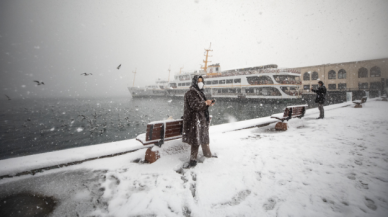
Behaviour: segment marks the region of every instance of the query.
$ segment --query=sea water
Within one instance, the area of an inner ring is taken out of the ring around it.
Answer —
[[[111,142],[135,138],[139,134],[144,133],[148,122],[166,119],[170,116],[175,119],[181,118],[183,114],[183,99],[159,98],[138,99],[127,97],[120,98],[80,99],[14,99],[10,101],[2,101],[0,108],[0,159],[10,158],[70,148]],[[213,118],[210,125],[215,125],[267,116],[284,111],[284,107],[293,103],[276,102],[271,104],[256,102],[237,102],[217,101],[215,106],[210,107],[209,111]]]

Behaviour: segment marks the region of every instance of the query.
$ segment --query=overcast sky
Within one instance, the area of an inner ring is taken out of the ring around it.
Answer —
[[[217,1],[203,0],[191,1],[175,0],[151,1],[147,0],[131,1],[106,1],[4,0],[0,2],[0,79],[1,91],[12,98],[29,97],[104,97],[129,96],[127,85],[133,86],[133,70],[137,69],[135,86],[152,85],[157,78],[167,79],[169,65],[172,70],[170,78],[182,67],[186,70],[198,70],[203,59],[204,50],[211,42],[213,50],[211,60],[215,63],[220,63],[222,69],[270,64],[277,64],[281,68],[370,59],[388,57],[388,1],[341,0],[325,1],[275,1],[221,0]],[[35,86],[33,80],[44,81],[44,86]],[[91,76],[80,76],[85,72],[94,74]],[[122,63],[120,70],[115,68]]]

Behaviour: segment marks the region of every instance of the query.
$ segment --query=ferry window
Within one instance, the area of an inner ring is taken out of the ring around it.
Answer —
[[[318,89],[318,85],[312,85],[313,90],[314,89]]]
[[[225,80],[219,80],[219,84],[225,84]]]
[[[339,84],[338,85],[338,89],[346,89],[346,83],[341,83]]]
[[[234,83],[241,83],[241,79],[234,79]]]
[[[296,87],[281,87],[281,90],[288,95],[292,96],[296,96],[298,95],[298,91]]]
[[[254,76],[250,77],[247,77],[247,79],[248,83],[252,85],[269,84],[273,84],[273,83],[272,79],[268,76]]]
[[[340,71],[339,69],[338,75],[338,79],[346,79],[346,71],[342,69]]]
[[[182,86],[182,84],[180,83],[178,83],[178,86]]]
[[[328,87],[329,90],[335,90],[336,88],[336,84],[329,84]]]
[[[375,66],[371,68],[370,73],[370,77],[381,77],[381,71],[379,67]]]
[[[218,80],[214,80],[213,79],[212,84],[218,84]]]
[[[191,84],[189,81],[187,84],[186,82],[186,86],[190,86]]]
[[[368,70],[365,68],[363,67],[359,69],[358,72],[358,78],[364,78],[368,77]]]
[[[206,81],[206,85],[210,85],[212,82],[213,81]]]
[[[239,87],[237,90],[237,93],[241,93],[241,89]]]
[[[307,72],[305,72],[303,76],[303,80],[310,80],[310,74]]]
[[[370,85],[370,89],[381,89],[381,82],[371,82]]]
[[[229,91],[227,92],[232,93],[236,93],[236,89],[234,88],[232,88],[227,90]]]
[[[245,89],[245,92],[248,93],[254,93],[254,88],[249,88]]]
[[[226,83],[228,84],[233,83],[233,79],[230,79],[226,80]]]
[[[304,85],[303,88],[305,90],[309,90],[310,89],[310,85]]]
[[[300,79],[299,81],[299,76],[280,75],[275,75],[273,76],[276,81],[277,82],[283,84],[301,84]]]
[[[222,93],[222,89],[217,89],[218,94],[219,93]]]
[[[328,79],[336,79],[336,72],[333,70],[332,70],[328,72]]]
[[[368,83],[358,83],[359,90],[360,89],[368,89]]]
[[[257,90],[258,95],[271,96],[281,96],[281,95],[280,91],[276,88],[272,87],[265,87],[263,88],[258,88],[258,92]]]
[[[318,77],[318,73],[314,71],[312,74],[311,78],[313,79],[311,80],[317,80],[319,76]]]
[[[228,89],[222,89],[222,93],[228,93]]]
[[[217,73],[219,70],[219,68],[217,66],[216,69]]]

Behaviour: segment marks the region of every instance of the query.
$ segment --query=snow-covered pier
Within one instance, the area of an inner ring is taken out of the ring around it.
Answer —
[[[88,215],[103,216],[386,216],[388,212],[388,103],[383,101],[369,100],[361,109],[353,108],[352,103],[344,103],[325,107],[325,120],[316,120],[318,109],[307,110],[304,119],[293,119],[289,121],[289,130],[280,132],[274,130],[275,120],[268,117],[220,125],[210,127],[211,149],[219,157],[203,160],[193,169],[181,170],[182,164],[188,160],[189,147],[177,141],[167,142],[164,146],[166,155],[153,164],[143,164],[137,162],[145,156],[142,144],[134,140],[129,140],[40,154],[0,161],[0,176],[11,176],[28,171],[92,159],[96,157],[128,152],[119,156],[88,161],[76,165],[44,171],[31,175],[18,176],[0,179],[0,197],[25,193],[48,196],[57,202],[53,212],[53,216],[84,216]],[[268,126],[254,127],[270,123]]]

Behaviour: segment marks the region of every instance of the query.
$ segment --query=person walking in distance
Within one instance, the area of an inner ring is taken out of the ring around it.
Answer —
[[[323,119],[324,117],[324,108],[323,106],[325,101],[326,91],[326,87],[325,87],[323,82],[321,81],[319,81],[318,84],[318,88],[316,90],[312,88],[311,87],[311,91],[315,92],[317,95],[315,101],[315,103],[318,103],[318,107],[320,112],[320,116],[316,119]]]
[[[208,107],[214,105],[215,101],[207,100],[204,93],[204,80],[202,76],[197,75],[193,77],[192,83],[190,89],[186,93],[184,97],[184,108],[182,136],[182,142],[187,143],[191,145],[191,149],[190,160],[188,167],[192,167],[196,166],[197,162],[197,156],[200,145],[202,147],[203,155],[208,158],[212,157],[209,145],[209,129],[210,119]]]

